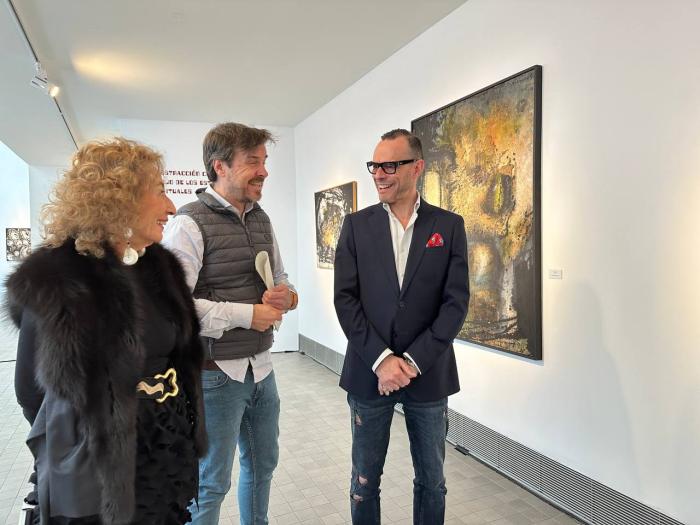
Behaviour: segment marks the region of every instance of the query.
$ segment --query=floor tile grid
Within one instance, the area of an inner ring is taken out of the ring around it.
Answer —
[[[2,363],[15,360],[16,354],[18,333],[9,322],[6,323],[0,322],[0,363]],[[3,313],[0,309],[0,320],[3,320]],[[0,296],[0,302],[2,299],[0,294]]]
[[[26,493],[27,481],[32,469],[33,462],[31,454],[25,445],[25,441],[29,428],[16,401],[14,390],[14,362],[5,362],[0,364],[0,524],[9,524],[16,525],[23,498]]]
[[[350,447],[350,416],[344,392],[338,388],[338,376],[302,354],[275,354],[275,369],[282,402],[280,467],[276,471],[271,495],[270,524],[317,524],[350,523],[349,509]],[[529,525],[534,524],[561,525],[579,523],[486,466],[460,453],[448,445],[445,468],[448,488],[446,523],[459,524]],[[413,471],[403,417],[396,412],[392,426],[392,437],[382,482],[382,522],[388,524],[412,524],[412,487]],[[238,514],[234,488],[225,500],[221,524],[238,524]]]
[[[280,464],[274,475],[270,509],[270,524],[275,525],[296,524],[321,525],[350,523],[349,508],[350,448],[350,419],[345,394],[337,385],[338,376],[301,353],[274,354],[275,368],[282,405],[280,424]],[[487,467],[448,446],[445,467],[448,487],[446,524],[540,525],[564,525],[578,523]],[[0,427],[0,523],[16,525],[27,478],[31,470],[31,457],[24,443],[28,427],[15,400],[13,384],[14,362],[0,363],[0,417],[3,423]],[[382,483],[382,523],[403,525],[412,523],[412,484],[413,472],[403,417],[396,412],[392,426],[392,437]],[[234,468],[234,485],[223,506],[220,524],[232,525],[239,524],[235,485],[238,468],[237,463]]]

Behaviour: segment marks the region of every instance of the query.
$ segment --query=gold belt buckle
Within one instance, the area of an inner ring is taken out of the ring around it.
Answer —
[[[154,376],[154,379],[167,379],[172,390],[163,394],[162,397],[156,399],[155,402],[162,403],[169,397],[173,397],[177,396],[179,392],[179,388],[177,384],[177,376],[175,368],[170,368],[163,374],[158,374]],[[145,391],[149,396],[157,392],[164,392],[164,387],[162,383],[152,386],[143,381],[140,381],[137,386],[137,391]]]

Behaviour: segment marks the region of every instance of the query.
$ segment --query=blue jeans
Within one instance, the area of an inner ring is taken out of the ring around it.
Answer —
[[[234,381],[221,371],[202,370],[202,380],[208,447],[207,455],[200,460],[199,469],[200,481],[198,501],[190,506],[193,525],[218,525],[221,504],[231,485],[231,473],[237,443],[239,448],[241,469],[238,484],[238,500],[241,525],[259,525],[268,523],[267,515],[271,482],[274,469],[278,464],[279,450],[278,446],[280,401],[273,372],[257,384],[253,380],[252,371],[249,367],[244,383]]]
[[[380,482],[390,438],[390,428],[396,403],[402,403],[409,440],[414,473],[413,521],[415,525],[438,525],[444,523],[446,489],[443,471],[445,452],[445,442],[448,423],[446,398],[432,402],[416,402],[406,395],[403,389],[374,400],[363,400],[348,393],[348,401],[351,411],[352,447],[352,469],[350,494],[352,523],[356,525],[367,525],[380,524]]]

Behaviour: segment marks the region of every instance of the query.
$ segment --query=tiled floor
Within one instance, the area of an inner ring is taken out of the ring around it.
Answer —
[[[10,332],[0,323],[0,524],[17,524],[19,511],[23,497],[26,493],[26,481],[31,471],[32,463],[32,457],[24,442],[28,430],[28,426],[16,401],[14,391],[14,360],[16,349],[16,334]]]
[[[12,328],[9,322],[0,322],[0,362],[7,361],[13,361],[16,355],[17,337],[17,331]],[[1,316],[0,320],[2,320]]]
[[[273,481],[270,509],[270,523],[274,525],[293,524],[324,525],[349,523],[350,428],[348,410],[344,393],[337,385],[337,376],[309,358],[297,353],[275,355],[274,360],[282,406],[280,429],[281,460]],[[462,524],[522,525],[539,524],[553,525],[578,523],[486,467],[448,447],[446,466],[448,497],[446,524]],[[31,458],[24,445],[27,426],[14,399],[13,381],[14,362],[5,362],[0,364],[0,523],[16,525],[27,476],[31,466]],[[392,439],[382,484],[382,505],[383,523],[409,525],[412,521],[412,468],[403,418],[398,412],[393,420]],[[220,523],[228,525],[239,524],[234,487],[225,502]],[[11,337],[0,341],[0,356],[7,356],[14,344]]]

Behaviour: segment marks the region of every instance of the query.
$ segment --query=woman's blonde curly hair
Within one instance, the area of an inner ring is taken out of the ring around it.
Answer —
[[[75,239],[76,250],[100,258],[104,257],[106,245],[122,243],[128,239],[129,230],[136,221],[139,211],[138,204],[147,189],[162,181],[163,169],[163,160],[160,154],[139,143],[119,137],[112,140],[87,143],[74,155],[70,168],[53,188],[49,201],[42,209],[42,219],[45,229],[46,245],[54,247],[60,246],[69,238]]]

